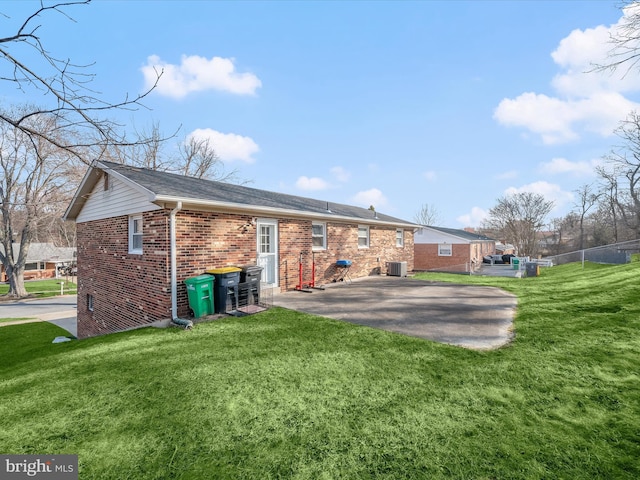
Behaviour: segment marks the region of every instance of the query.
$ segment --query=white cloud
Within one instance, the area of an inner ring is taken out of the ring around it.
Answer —
[[[252,73],[239,73],[235,71],[234,59],[218,57],[207,58],[195,55],[190,56],[182,55],[180,66],[165,62],[156,55],[150,55],[147,60],[147,64],[141,68],[145,79],[145,87],[150,88],[155,82],[158,74],[162,71],[162,75],[155,90],[159,94],[179,99],[184,97],[190,93],[207,90],[217,90],[224,91],[239,95],[255,95],[256,89],[262,86],[260,79]]]
[[[353,197],[353,201],[357,204],[363,206],[367,208],[372,205],[378,210],[385,207],[388,203],[387,199],[380,190],[376,188],[373,188],[368,190],[359,192]]]
[[[458,217],[455,219],[461,224],[465,226],[476,227],[480,226],[483,221],[488,217],[488,211],[485,210],[479,207],[473,207],[470,213],[465,214]]]
[[[251,138],[232,133],[222,133],[212,129],[196,129],[188,135],[188,139],[193,137],[199,139],[204,139],[209,140],[215,151],[222,161],[230,161],[239,160],[247,163],[254,163],[255,159],[251,156],[259,151],[259,147]]]
[[[346,170],[343,167],[337,166],[330,169],[330,173],[333,175],[335,179],[341,182],[346,182],[350,179],[351,173]]]
[[[431,181],[435,181],[437,177],[437,176],[436,172],[432,171],[425,171],[424,173],[423,171],[423,176],[426,180]]]
[[[640,75],[625,75],[626,69],[622,68],[614,72],[595,70],[594,65],[609,63],[610,35],[620,28],[625,19],[621,18],[619,22],[609,27],[601,26],[583,30],[575,30],[561,40],[556,50],[551,53],[552,58],[561,70],[550,82],[556,93],[552,96],[531,92],[524,93],[513,99],[506,98],[501,101],[494,112],[494,119],[506,126],[522,127],[539,135],[545,144],[555,144],[578,140],[582,130],[604,136],[610,136],[619,123],[630,111],[639,109],[640,105],[624,97],[624,93],[640,91]]]
[[[507,171],[497,174],[494,178],[501,180],[513,179],[517,177],[518,176],[518,172],[514,170],[509,170],[511,171]]]
[[[593,175],[595,171],[595,167],[602,163],[600,160],[583,161],[573,162],[563,158],[554,158],[549,162],[545,162],[540,165],[540,172],[548,174],[571,174],[577,176],[589,176]]]
[[[519,187],[510,187],[504,191],[506,195],[510,195],[524,192],[528,192],[542,195],[547,200],[554,201],[554,210],[559,210],[566,205],[572,203],[574,197],[573,193],[565,191],[558,185],[543,181],[538,181]]]
[[[324,190],[329,188],[329,184],[324,180],[320,178],[316,177],[309,178],[305,176],[300,176],[296,182],[296,187],[299,189],[309,191],[320,190]]]

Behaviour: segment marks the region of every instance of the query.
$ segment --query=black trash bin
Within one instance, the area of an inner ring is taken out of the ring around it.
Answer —
[[[526,272],[526,276],[529,277],[535,277],[539,276],[540,272],[539,266],[537,263],[533,262],[528,262],[525,264]]]
[[[228,313],[226,312],[238,309],[238,286],[240,282],[240,275],[241,269],[236,267],[226,267],[207,270],[207,273],[214,275],[215,279],[214,286],[214,304],[216,313]]]
[[[239,294],[239,306],[258,305],[260,302],[260,284],[263,267],[255,265],[246,265],[241,267],[240,275]]]

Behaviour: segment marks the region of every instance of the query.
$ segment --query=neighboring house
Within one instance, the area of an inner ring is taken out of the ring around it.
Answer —
[[[482,260],[485,255],[495,254],[496,241],[485,236],[463,230],[430,226],[423,226],[414,234],[414,270],[418,271],[425,270],[437,270],[453,272],[469,272],[476,269],[482,264]]]
[[[502,255],[511,254],[517,254],[515,247],[511,244],[506,244],[498,242],[495,245],[496,254]]]
[[[59,276],[60,272],[59,268],[70,265],[75,262],[76,249],[68,247],[57,247],[51,243],[30,243],[25,266],[24,280],[55,278]],[[7,277],[2,264],[0,264],[0,279],[3,283],[7,281]],[[14,254],[17,255],[21,245],[14,242],[13,247]],[[0,251],[4,252],[3,248],[0,244]]]
[[[352,262],[349,273],[352,278],[380,273],[386,262],[406,261],[408,270],[413,270],[413,234],[418,225],[366,209],[224,183],[199,179],[107,162],[95,162],[85,176],[65,215],[66,220],[76,220],[78,255],[78,337],[85,337],[132,328],[162,320],[188,317],[189,308],[184,279],[204,273],[207,269],[237,265],[256,264],[263,267],[262,280],[280,291],[294,289],[299,282],[299,261],[303,268],[303,283],[311,282],[311,265],[315,262],[315,284],[319,285],[338,280],[343,271],[336,267],[337,260],[346,259]]]

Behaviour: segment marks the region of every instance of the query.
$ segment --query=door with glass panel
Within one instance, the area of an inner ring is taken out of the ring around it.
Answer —
[[[278,251],[277,244],[278,240],[277,235],[277,220],[273,219],[258,219],[257,226],[257,264],[263,268],[261,281],[276,286],[278,285]]]

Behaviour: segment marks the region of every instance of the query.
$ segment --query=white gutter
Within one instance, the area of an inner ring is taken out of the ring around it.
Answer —
[[[170,213],[170,273],[171,295],[171,309],[172,307],[171,317],[173,322],[186,328],[190,328],[194,325],[191,321],[178,318],[177,311],[177,262],[176,229],[176,215],[182,208],[182,202],[178,201],[175,208]]]
[[[314,218],[319,220],[336,221],[351,223],[364,223],[374,225],[380,225],[407,228],[416,228],[416,224],[403,222],[387,221],[374,217],[368,218],[355,217],[331,214],[303,211],[283,208],[241,204],[229,202],[189,199],[163,195],[156,195],[152,201],[159,205],[185,202],[191,206],[202,208],[220,209],[229,212],[234,212],[245,213],[250,212],[273,216],[285,216],[295,218]]]

